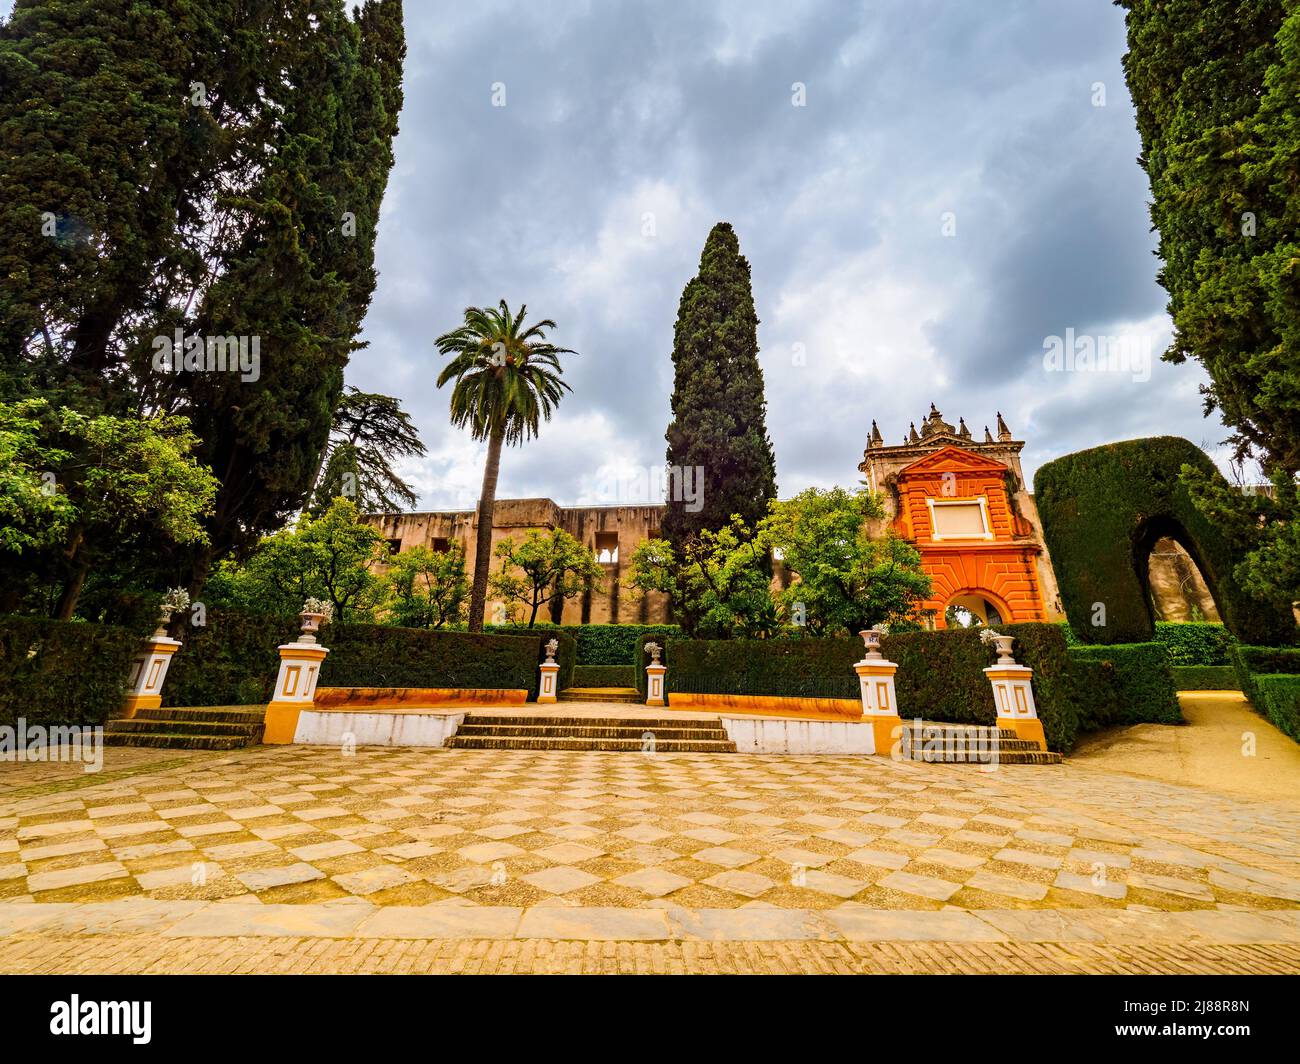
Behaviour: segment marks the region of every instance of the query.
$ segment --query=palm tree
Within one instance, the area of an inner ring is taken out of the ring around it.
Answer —
[[[538,434],[539,418],[548,420],[569,384],[561,380],[560,355],[577,353],[548,343],[545,330],[557,328],[550,318],[525,327],[526,306],[521,305],[518,315],[512,315],[504,299],[496,309],[466,308],[462,326],[437,338],[439,353],[453,357],[438,376],[437,387],[455,380],[450,402],[451,423],[459,427],[468,426],[474,439],[489,442],[478,512],[477,544],[469,616],[469,631],[482,631],[488,583],[495,498],[503,442],[517,445]]]

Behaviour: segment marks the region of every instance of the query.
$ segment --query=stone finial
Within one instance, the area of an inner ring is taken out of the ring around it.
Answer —
[[[544,648],[547,656],[547,664],[554,663],[559,647],[558,639],[552,638],[546,643]]]
[[[965,439],[971,439],[971,433],[963,419],[965,418],[959,418],[959,435]]]
[[[1011,441],[1012,435],[1002,415],[998,411],[996,419],[999,441]]]
[[[915,443],[919,441],[919,437],[915,427],[914,422],[909,422],[910,428],[908,438],[908,443]]]
[[[865,658],[873,660],[882,659],[880,645],[884,633],[877,628],[859,631],[859,636],[863,639],[866,650]]]
[[[986,425],[984,428],[984,443],[991,443],[995,442],[991,434],[988,426]]]
[[[871,431],[869,437],[869,447],[880,447],[883,443],[883,439],[877,425],[876,421],[873,419],[871,427]]]
[[[652,659],[651,664],[659,664],[661,659],[662,647],[654,641],[645,643],[644,650],[651,655]]]

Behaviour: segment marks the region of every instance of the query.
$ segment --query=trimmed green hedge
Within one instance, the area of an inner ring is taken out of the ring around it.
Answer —
[[[1155,623],[1155,639],[1169,650],[1171,664],[1175,666],[1225,666],[1229,665],[1228,650],[1233,638],[1222,623],[1194,622],[1161,622]]]
[[[1261,674],[1254,677],[1255,698],[1253,703],[1262,714],[1281,731],[1300,743],[1300,676],[1280,674]]]
[[[572,687],[636,687],[636,673],[634,665],[580,665],[575,666],[573,672]]]
[[[1121,724],[1154,723],[1184,723],[1177,697],[1176,688],[1166,648],[1158,642],[1075,648],[1070,652],[1081,660],[1108,661],[1114,668],[1114,697],[1106,723]]]
[[[1171,667],[1177,691],[1218,690],[1240,690],[1240,683],[1235,669],[1230,665],[1216,665],[1210,666],[1200,665],[1182,666],[1176,665]]]
[[[559,640],[560,687],[570,684],[576,653],[575,641],[565,633],[541,629],[513,635],[424,630],[380,625],[330,625],[321,630],[320,643],[331,650],[321,669],[320,686],[443,687],[526,689],[535,700],[539,679],[538,664],[545,659],[544,645],[552,636]],[[296,639],[300,628],[296,622],[233,610],[209,611],[207,627],[187,630],[164,687],[164,704],[173,706],[263,704],[270,700],[279,666],[278,646]]]
[[[1084,642],[1100,644],[1142,643],[1153,639],[1153,616],[1145,582],[1140,575],[1157,538],[1174,535],[1188,550],[1209,585],[1228,629],[1245,643],[1288,644],[1296,640],[1296,626],[1290,610],[1249,598],[1237,585],[1232,574],[1236,558],[1221,531],[1196,508],[1180,477],[1184,464],[1214,477],[1220,476],[1209,456],[1185,439],[1163,436],[1115,443],[1067,455],[1039,468],[1034,480],[1035,498],[1063,603],[1074,632]],[[1093,626],[1095,606],[1105,607],[1105,624]]]
[[[662,646],[668,638],[682,635],[679,625],[596,624],[578,625],[538,624],[532,629],[509,625],[486,626],[484,630],[506,634],[544,630],[553,633],[561,633],[575,638],[577,647],[576,665],[610,665],[625,666],[634,660],[640,646],[652,638]]]
[[[131,662],[142,647],[139,633],[123,628],[29,617],[0,616],[0,724],[13,725],[20,716],[31,725],[73,724],[97,726],[121,709],[127,693]]]

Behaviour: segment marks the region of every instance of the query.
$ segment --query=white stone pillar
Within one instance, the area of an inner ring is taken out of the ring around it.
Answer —
[[[999,655],[998,661],[992,666],[983,670],[992,684],[997,717],[995,726],[1015,731],[1017,738],[1036,742],[1041,750],[1047,750],[1044,731],[1037,713],[1032,687],[1033,669],[1016,663],[1011,654],[1012,636],[996,635],[994,639]]]
[[[865,657],[853,666],[859,679],[861,700],[863,705],[863,723],[871,723],[874,740],[874,752],[889,755],[895,741],[901,738],[902,721],[898,708],[894,677],[897,670],[897,664],[884,659],[880,651],[880,644],[883,633],[875,629],[859,632],[866,647]]]
[[[644,649],[652,655],[652,661],[646,666],[647,682],[647,706],[662,707],[666,705],[666,694],[665,679],[667,668],[660,660],[662,649],[658,644],[651,642],[646,644]]]
[[[555,655],[558,651],[558,640],[553,638],[545,646],[547,656],[546,661],[539,665],[540,678],[537,702],[541,704],[557,703],[557,676],[561,666],[555,661]]]
[[[294,742],[299,717],[303,710],[312,708],[321,666],[329,650],[317,644],[314,633],[319,627],[324,614],[303,612],[304,632],[297,641],[279,646],[281,662],[272,699],[267,707],[263,742],[267,744],[289,744]]]
[[[141,651],[133,660],[129,681],[129,692],[122,709],[122,717],[130,719],[143,709],[153,709],[161,707],[163,686],[173,656],[182,645],[180,641],[168,637],[162,627],[155,634],[145,640]]]

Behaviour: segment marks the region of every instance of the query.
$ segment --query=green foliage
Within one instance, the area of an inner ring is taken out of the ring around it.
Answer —
[[[488,581],[491,591],[506,602],[512,615],[521,607],[527,615],[527,626],[531,628],[536,622],[538,611],[544,603],[562,602],[580,594],[587,588],[600,589],[605,575],[593,552],[565,530],[556,528],[548,531],[529,530],[520,543],[509,536],[496,545],[495,554],[501,563],[500,570]]]
[[[350,14],[343,0],[297,5],[235,2],[86,4],[73,0],[20,2],[0,32],[0,142],[23,149],[6,152],[0,186],[0,387],[19,395],[37,391],[92,418],[152,409],[186,417],[199,441],[194,456],[218,475],[220,486],[202,538],[177,551],[160,535],[153,550],[135,552],[137,566],[183,571],[192,590],[202,583],[213,561],[281,526],[310,490],[343,386],[342,378],[374,286],[373,250],[379,208],[392,159],[405,48],[400,0],[368,0]],[[242,338],[261,352],[255,374],[160,369],[154,357],[177,331],[187,338]]]
[[[631,688],[637,686],[636,667],[630,665],[577,665],[573,671],[572,684],[576,687],[624,687]]]
[[[546,336],[557,324],[548,318],[526,326],[526,305],[513,314],[503,298],[497,308],[466,307],[463,325],[437,338],[439,354],[452,358],[437,377],[437,388],[454,381],[449,405],[452,425],[469,428],[472,438],[489,442],[484,478],[478,509],[478,528],[469,620],[470,631],[482,630],[491,558],[491,535],[502,444],[519,445],[538,434],[541,420],[549,420],[565,391],[572,390],[564,380],[560,356],[576,352],[552,344]]]
[[[390,567],[385,579],[391,598],[388,604],[387,621],[401,627],[434,629],[457,624],[463,620],[468,592],[463,549],[459,543],[452,543],[447,551],[437,551],[421,546],[400,552],[390,559]]]
[[[1267,674],[1255,676],[1253,703],[1260,712],[1283,733],[1300,743],[1300,676],[1293,675]]]
[[[1260,708],[1260,695],[1255,684],[1260,675],[1281,674],[1300,674],[1300,648],[1279,648],[1234,644],[1229,647],[1228,656],[1237,678],[1240,688],[1247,698],[1256,708]]]
[[[649,540],[639,544],[633,554],[627,580],[628,586],[639,592],[658,591],[669,594],[675,612],[686,619],[688,631],[705,638],[755,638],[773,635],[780,625],[770,590],[769,556],[763,542],[738,515],[716,531],[704,529],[690,538],[678,554],[667,540]]]
[[[669,475],[683,477],[671,486],[662,531],[677,559],[685,558],[689,543],[703,531],[720,532],[737,514],[751,529],[766,513],[768,501],[776,497],[775,460],[767,431],[763,376],[758,358],[757,323],[748,262],[740,255],[738,238],[728,223],[717,223],[707,237],[697,276],[686,285],[680,300],[673,345],[674,385],[671,401],[673,417],[666,432]],[[694,614],[686,618],[687,629],[695,630]]]
[[[55,546],[64,540],[77,511],[66,494],[55,490],[54,470],[70,460],[70,452],[51,446],[43,416],[49,416],[48,404],[42,399],[27,399],[14,404],[0,403],[0,553],[15,554]]]
[[[1082,647],[1070,652],[1082,660],[1108,661],[1114,669],[1115,685],[1115,700],[1107,723],[1124,724],[1149,723],[1184,723],[1177,699],[1175,683],[1169,662],[1169,653],[1160,643],[1143,643]]]
[[[1240,686],[1235,669],[1230,665],[1173,665],[1172,672],[1176,689],[1180,691],[1213,690],[1239,690]]]
[[[187,625],[178,635],[183,645],[173,657],[164,688],[164,704],[170,706],[263,705],[271,700],[280,664],[278,646],[297,640],[301,625],[296,617],[263,613],[229,607],[208,609],[203,626]],[[332,624],[323,629],[322,643],[330,647],[334,631]]]
[[[318,519],[305,515],[295,528],[276,533],[260,542],[245,565],[223,564],[208,586],[208,597],[213,605],[238,607],[250,611],[286,617],[295,616],[308,596],[328,600],[334,607],[334,621],[340,625],[371,618],[384,599],[385,581],[374,572],[374,566],[387,557],[383,539],[374,528],[359,521],[356,506],[347,499],[337,499]]]
[[[449,687],[527,690],[534,699],[538,685],[538,666],[545,658],[543,644],[555,633],[543,632],[509,635],[435,631],[365,624],[327,624],[319,641],[331,651],[321,671],[321,686]],[[165,703],[178,706],[266,703],[271,697],[279,667],[278,645],[296,640],[299,625],[286,618],[229,609],[213,609],[204,628],[186,630],[182,637],[185,644],[175,657],[166,684]],[[574,639],[560,632],[559,678],[563,686],[571,681],[574,653]]]
[[[410,418],[394,397],[365,392],[346,385],[342,399],[334,412],[329,445],[325,453],[322,471],[314,490],[310,509],[314,516],[325,510],[333,499],[342,496],[354,501],[362,512],[392,511],[412,507],[417,501],[416,494],[392,466],[395,459],[423,456],[427,452]]]
[[[764,547],[779,552],[783,562],[799,579],[777,596],[788,620],[802,621],[812,635],[856,633],[879,623],[893,624],[913,618],[919,606],[930,593],[930,580],[921,568],[920,554],[915,547],[890,532],[884,538],[872,538],[867,523],[885,516],[879,498],[867,491],[848,491],[839,487],[827,491],[811,487],[787,502],[772,501],[769,514],[759,525]]]
[[[140,634],[127,629],[83,623],[20,617],[0,617],[0,725],[13,725],[20,716],[31,725],[72,724],[97,726],[120,709],[126,697],[131,663],[140,646]]]
[[[1035,477],[1035,497],[1067,616],[1076,636],[1086,643],[1124,643],[1149,641],[1155,627],[1146,585],[1146,567],[1152,546],[1161,536],[1174,536],[1188,551],[1205,578],[1226,625],[1236,637],[1249,642],[1286,642],[1295,639],[1296,627],[1289,609],[1248,597],[1233,578],[1234,555],[1229,541],[1191,500],[1183,473],[1198,469],[1207,479],[1220,476],[1208,457],[1190,442],[1174,437],[1157,437],[1111,444],[1071,454],[1040,467]]]
[[[793,638],[764,640],[732,639],[718,640],[669,639],[666,656],[668,689],[672,692],[857,699],[859,683],[851,665],[862,657],[861,640]]]
[[[1217,408],[1233,431],[1237,458],[1257,458],[1274,488],[1274,497],[1246,496],[1213,483],[1197,485],[1197,501],[1217,520],[1243,534],[1236,546],[1236,580],[1250,593],[1283,609],[1300,597],[1300,502],[1295,481],[1300,469],[1300,375],[1294,355],[1300,347],[1300,239],[1300,9],[1292,0],[1125,0],[1130,50],[1124,61],[1143,145],[1142,164],[1150,177],[1152,222],[1159,233],[1160,281],[1167,291],[1175,335],[1165,358],[1176,363],[1195,358],[1207,370],[1206,412]]]
[[[1172,666],[1223,666],[1228,664],[1228,648],[1233,640],[1224,625],[1218,623],[1166,622],[1157,621],[1155,625],[1155,641],[1160,643],[1168,649]]]

